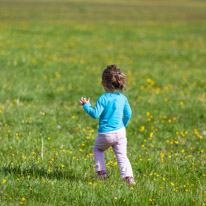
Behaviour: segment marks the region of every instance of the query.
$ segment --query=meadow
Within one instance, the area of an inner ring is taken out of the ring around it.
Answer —
[[[123,205],[194,206],[206,205],[206,67],[206,2],[202,0],[150,0],[146,1],[140,0],[106,0],[102,1],[92,0],[61,1],[49,0],[0,0],[0,165],[0,206],[19,205]],[[104,181],[94,179],[93,145],[97,135],[98,121],[88,116],[78,102],[80,96],[91,97],[92,106],[104,91],[101,85],[101,72],[110,64],[117,64],[127,76],[127,88],[125,92],[133,112],[131,120],[127,128],[128,152],[137,185],[131,186],[122,181],[114,153],[111,148],[104,153],[107,164],[108,179]]]

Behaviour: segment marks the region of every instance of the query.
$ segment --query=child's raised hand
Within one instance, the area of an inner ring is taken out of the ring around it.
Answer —
[[[85,104],[90,102],[90,97],[88,97],[88,101],[85,97],[84,100],[85,98]]]
[[[81,97],[79,101],[79,105],[82,106],[84,105],[83,97]]]
[[[89,96],[88,101],[86,98],[82,97],[81,97],[79,101],[79,104],[82,106],[87,103],[89,103],[90,99],[90,98]]]

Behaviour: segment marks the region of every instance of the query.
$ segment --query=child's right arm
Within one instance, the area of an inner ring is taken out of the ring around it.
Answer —
[[[99,117],[101,114],[104,108],[102,104],[101,98],[100,97],[97,101],[97,102],[94,109],[93,110],[92,106],[89,101],[85,102],[84,100],[83,105],[83,107],[86,112],[92,117],[96,119],[99,118]]]
[[[84,106],[83,105],[90,102],[90,98],[89,96],[88,101],[86,98],[82,97],[81,97],[79,101],[80,106]]]

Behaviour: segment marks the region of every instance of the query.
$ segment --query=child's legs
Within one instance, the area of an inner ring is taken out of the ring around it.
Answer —
[[[98,136],[96,140],[93,148],[94,154],[95,166],[96,164],[95,170],[96,172],[104,170],[106,171],[106,168],[104,156],[104,151],[110,147],[113,143],[113,139],[114,139],[113,135],[104,133],[106,134],[98,134]]]
[[[100,149],[98,149],[95,145],[93,148],[94,154],[95,166],[96,164],[95,169],[96,172],[104,170],[106,171],[106,167],[104,157],[104,151]]]
[[[126,133],[122,133],[124,134],[118,134],[117,137],[117,142],[113,147],[113,149],[115,153],[117,160],[117,161],[119,165],[122,178],[127,177],[133,177],[133,173],[131,165],[129,160],[127,156],[127,144]]]

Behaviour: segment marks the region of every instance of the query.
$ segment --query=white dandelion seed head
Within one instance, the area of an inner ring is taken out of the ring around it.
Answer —
[[[61,126],[59,125],[57,125],[57,129],[61,129]]]

